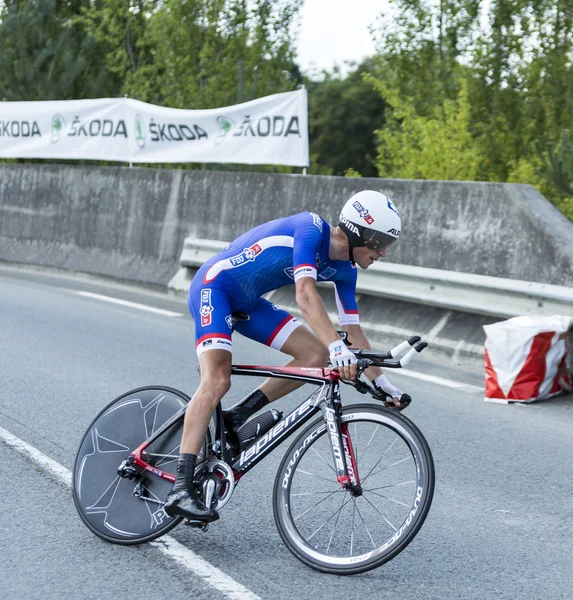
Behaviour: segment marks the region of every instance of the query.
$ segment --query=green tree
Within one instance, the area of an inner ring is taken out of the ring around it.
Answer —
[[[82,22],[88,34],[104,46],[107,69],[122,80],[121,92],[137,99],[178,108],[207,108],[231,104],[294,88],[301,80],[294,63],[294,52],[291,35],[292,22],[301,4],[300,0],[166,0],[100,0],[84,12]]]
[[[130,92],[142,71],[153,65],[153,49],[148,38],[148,27],[159,0],[96,0],[86,5],[74,21],[98,47],[105,71],[114,83],[115,91],[114,96],[120,96]]]
[[[93,40],[87,38],[74,20],[83,7],[89,4],[88,0],[74,0],[67,2],[60,0],[8,0],[0,10],[0,99],[17,101],[28,100],[48,100],[92,97],[107,92],[106,77],[102,70],[96,46]]]
[[[386,127],[377,132],[379,141],[377,166],[380,176],[415,179],[464,180],[477,180],[484,157],[480,149],[480,144],[473,136],[470,130],[470,108],[466,82],[461,83],[459,95],[456,101],[445,100],[443,105],[435,108],[431,116],[419,115],[410,101],[401,99],[396,91],[391,90],[371,76],[369,79],[384,97],[392,110]]]
[[[460,59],[472,44],[475,24],[479,14],[480,0],[398,0],[392,3],[391,15],[384,15],[383,28],[379,35],[378,74],[389,86],[399,91],[401,96],[410,99],[419,115],[428,115],[446,99],[455,100],[459,91],[457,75],[460,71]]]
[[[396,0],[392,20],[386,23],[380,42],[380,57],[373,81],[383,98],[391,99],[392,111],[387,111],[387,121],[380,131],[379,166],[381,175],[397,177],[402,176],[464,178],[495,181],[521,181],[534,184],[561,207],[567,200],[554,184],[536,153],[536,145],[559,144],[562,130],[573,128],[573,5],[569,0],[494,0],[490,2],[446,0]],[[450,153],[450,147],[464,150]]]
[[[366,177],[374,177],[377,173],[375,161],[376,151],[376,141],[375,130],[384,124],[384,102],[378,93],[362,78],[362,73],[372,72],[373,64],[367,61],[353,69],[345,78],[327,75],[324,81],[308,83],[309,105],[309,131],[310,151],[314,169],[327,174],[344,175],[348,168]]]

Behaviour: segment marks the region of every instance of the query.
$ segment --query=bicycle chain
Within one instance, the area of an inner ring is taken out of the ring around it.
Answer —
[[[156,453],[151,453],[145,452],[144,454],[150,457],[152,457],[178,459],[180,457],[177,455],[164,454]],[[158,504],[164,507],[165,502],[141,495],[135,496],[142,500]]]
[[[146,496],[144,496],[143,492],[139,492],[138,490],[144,489],[142,484],[140,481],[136,487],[134,491],[133,496],[142,500],[158,504],[164,507],[165,503],[164,501],[160,501],[150,497]]]
[[[135,496],[142,500],[147,501],[153,503],[160,504],[158,505],[164,506],[165,504],[165,502],[153,499],[149,497],[141,496]]]
[[[174,459],[178,459],[178,455],[163,454],[157,453],[152,453],[144,452],[143,454],[149,457],[167,458]],[[143,495],[144,494],[137,495],[133,494],[138,498],[145,501],[152,503],[159,504],[160,506],[164,506],[165,502],[154,499]]]

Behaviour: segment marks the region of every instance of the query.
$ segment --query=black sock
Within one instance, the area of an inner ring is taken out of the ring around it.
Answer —
[[[196,455],[188,453],[181,453],[177,462],[176,480],[172,491],[175,492],[187,491],[194,488],[194,474],[196,465],[197,457]]]
[[[236,429],[242,425],[253,414],[259,411],[270,402],[267,396],[261,391],[258,389],[252,392],[242,400],[226,412],[231,417],[233,426]]]

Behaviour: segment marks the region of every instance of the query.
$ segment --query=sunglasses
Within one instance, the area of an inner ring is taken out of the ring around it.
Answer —
[[[372,229],[366,228],[363,234],[364,244],[368,249],[379,252],[385,250],[396,242],[398,238]]]

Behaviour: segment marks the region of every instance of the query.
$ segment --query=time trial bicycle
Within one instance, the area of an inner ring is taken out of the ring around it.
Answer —
[[[232,375],[273,377],[301,381],[318,387],[309,397],[286,416],[270,411],[247,422],[256,425],[250,440],[237,451],[228,444],[221,405],[216,410],[200,452],[195,478],[201,501],[219,511],[228,503],[237,484],[245,475],[292,434],[302,428],[282,459],[274,482],[273,501],[274,518],[282,540],[295,557],[312,568],[332,574],[355,574],[373,569],[392,559],[412,541],[428,515],[434,491],[435,475],[432,454],[424,436],[412,421],[396,410],[375,402],[342,406],[340,381],[381,402],[386,400],[380,391],[359,377],[367,367],[401,368],[427,345],[416,335],[387,353],[356,349],[358,378],[354,381],[342,381],[337,370],[329,368],[305,368],[233,365]],[[133,389],[113,401],[96,416],[82,439],[73,468],[73,500],[84,523],[97,536],[109,542],[126,545],[139,544],[158,538],[183,521],[181,517],[169,517],[162,506],[174,482],[184,418],[189,396],[173,388],[158,386]],[[204,522],[184,520],[190,526],[208,530]]]

